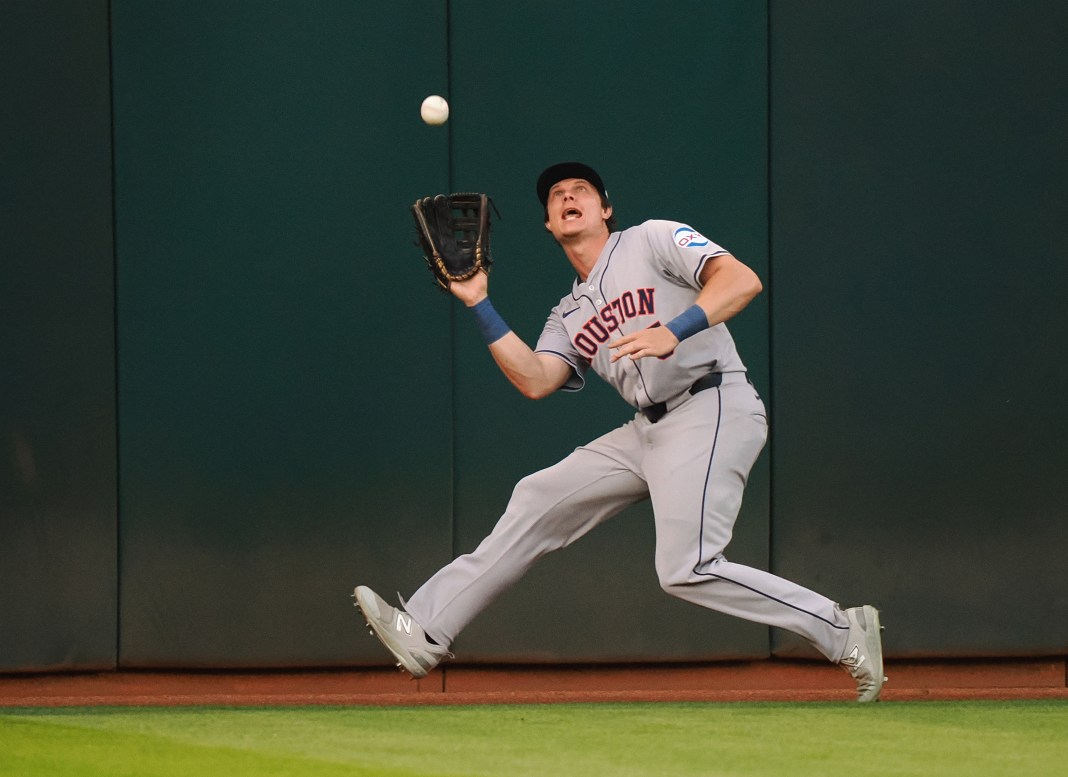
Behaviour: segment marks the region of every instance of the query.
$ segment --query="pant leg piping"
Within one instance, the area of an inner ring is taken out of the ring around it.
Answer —
[[[849,626],[840,626],[815,613],[803,609],[791,603],[776,597],[740,582],[717,574],[699,572],[696,568],[692,571],[698,576],[709,577],[733,584],[746,589],[775,602],[810,616],[826,623],[833,628],[840,630],[847,630]]]

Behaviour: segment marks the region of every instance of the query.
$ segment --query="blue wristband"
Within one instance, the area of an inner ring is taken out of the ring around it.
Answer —
[[[474,316],[477,327],[488,345],[493,343],[500,339],[510,332],[510,328],[492,305],[491,300],[487,297],[470,309]]]
[[[695,304],[677,316],[665,325],[676,337],[680,342],[708,328],[709,324],[705,311],[699,306]]]

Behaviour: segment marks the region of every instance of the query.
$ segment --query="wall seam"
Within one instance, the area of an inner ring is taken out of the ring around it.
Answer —
[[[457,331],[456,303],[450,296],[448,308],[451,348],[449,363],[449,384],[451,389],[450,436],[450,492],[449,525],[451,559],[459,555],[457,544],[457,516],[458,508],[457,481],[458,471],[457,466],[458,434],[457,412],[458,408]],[[451,0],[444,0],[445,24],[445,98],[451,104],[453,97],[452,49],[452,7]],[[449,191],[453,191],[453,161],[454,149],[452,123],[445,124],[446,134],[446,184]]]
[[[118,254],[117,231],[117,208],[115,118],[114,35],[114,0],[107,0],[109,109],[111,187],[112,295],[114,378],[115,458],[115,628],[114,669],[121,667],[122,584],[121,569],[121,499],[120,412],[119,311]]]
[[[765,8],[766,12],[766,181],[767,253],[767,318],[768,374],[767,401],[771,407],[766,408],[773,425],[776,415],[773,411],[776,392],[775,379],[773,313],[776,288],[773,282],[774,249],[773,242],[773,191],[772,168],[773,161],[772,124],[772,0],[767,0]],[[768,455],[768,563],[770,571],[775,572],[774,543],[775,521],[775,485],[776,481],[775,456],[775,434],[769,434]],[[768,632],[768,655],[774,655],[774,637],[769,627]]]

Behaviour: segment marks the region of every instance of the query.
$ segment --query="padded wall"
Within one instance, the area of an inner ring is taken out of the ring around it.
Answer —
[[[519,334],[531,343],[573,274],[543,226],[532,183],[545,164],[576,157],[601,168],[623,225],[654,217],[687,220],[757,269],[768,290],[730,326],[771,411],[771,446],[756,466],[729,556],[805,583],[848,605],[868,601],[884,608],[890,656],[1066,654],[1068,643],[1064,569],[1068,368],[1061,355],[1068,332],[1068,162],[1063,5],[1033,0],[1018,4],[739,1],[614,4],[610,14],[585,4],[402,2],[385,9],[339,0],[299,4],[51,1],[0,4],[0,84],[9,109],[1,114],[0,390],[0,671],[170,666],[250,667],[385,664],[347,598],[356,582],[406,594],[489,532],[517,480],[626,419],[630,409],[594,376],[582,393],[527,402],[498,373],[466,313],[432,286],[413,243],[407,202],[447,188],[490,190],[503,214],[495,232],[494,302]],[[459,661],[693,660],[768,655],[768,631],[668,599],[655,582],[651,514],[643,504],[543,562],[460,636]],[[454,115],[444,128],[418,122],[418,103],[430,92],[449,96]],[[776,654],[811,654],[793,638],[773,634]]]
[[[433,290],[415,250],[406,202],[447,184],[447,136],[417,121],[422,95],[445,89],[444,4],[405,3],[384,7],[341,1],[310,4],[182,2],[114,3],[114,45],[121,442],[121,663],[131,666],[224,666],[335,665],[383,657],[358,620],[349,595],[359,581],[390,591],[420,582],[448,558],[451,541],[451,443],[447,301]]]
[[[116,662],[116,512],[115,387],[110,107],[107,1],[44,0],[0,4],[0,218],[0,671],[109,668]]]
[[[584,160],[602,173],[622,227],[659,217],[689,222],[765,275],[767,264],[767,153],[766,14],[762,4],[747,2],[681,3],[670,9],[643,2],[614,2],[610,12],[595,4],[568,4],[563,22],[560,4],[472,2],[451,3],[453,187],[492,191],[503,216],[494,238],[498,262],[490,282],[495,305],[521,337],[533,345],[551,308],[570,290],[575,272],[543,226],[543,212],[534,192],[535,177],[549,164],[570,159]],[[661,592],[653,564],[655,537],[648,503],[627,510],[574,545],[548,557],[469,627],[456,643],[457,656],[470,660],[654,660],[767,655],[768,629],[704,611]],[[501,514],[516,481],[625,421],[634,412],[592,372],[583,391],[532,402],[521,397],[500,373],[465,315],[456,326],[457,454],[456,553],[472,550]],[[755,468],[729,557],[766,567],[769,517],[766,456]],[[767,299],[763,296],[730,325],[757,383],[767,389]]]
[[[1068,66],[1068,5],[1047,2],[898,4],[846,1],[814,4],[772,2],[772,157],[774,440],[772,559],[777,572],[810,582],[844,603],[872,602],[883,606],[887,649],[893,656],[1063,654],[1068,647],[1068,604],[1064,552],[1068,544],[1068,447],[1068,362],[1063,358],[1068,335],[1068,144],[1068,83],[1061,75]],[[779,652],[794,652],[796,640],[782,638]]]

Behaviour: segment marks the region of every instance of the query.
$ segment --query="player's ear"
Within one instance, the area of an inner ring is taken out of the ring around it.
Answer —
[[[603,219],[608,220],[612,216],[613,210],[612,206],[610,204],[602,208]]]

